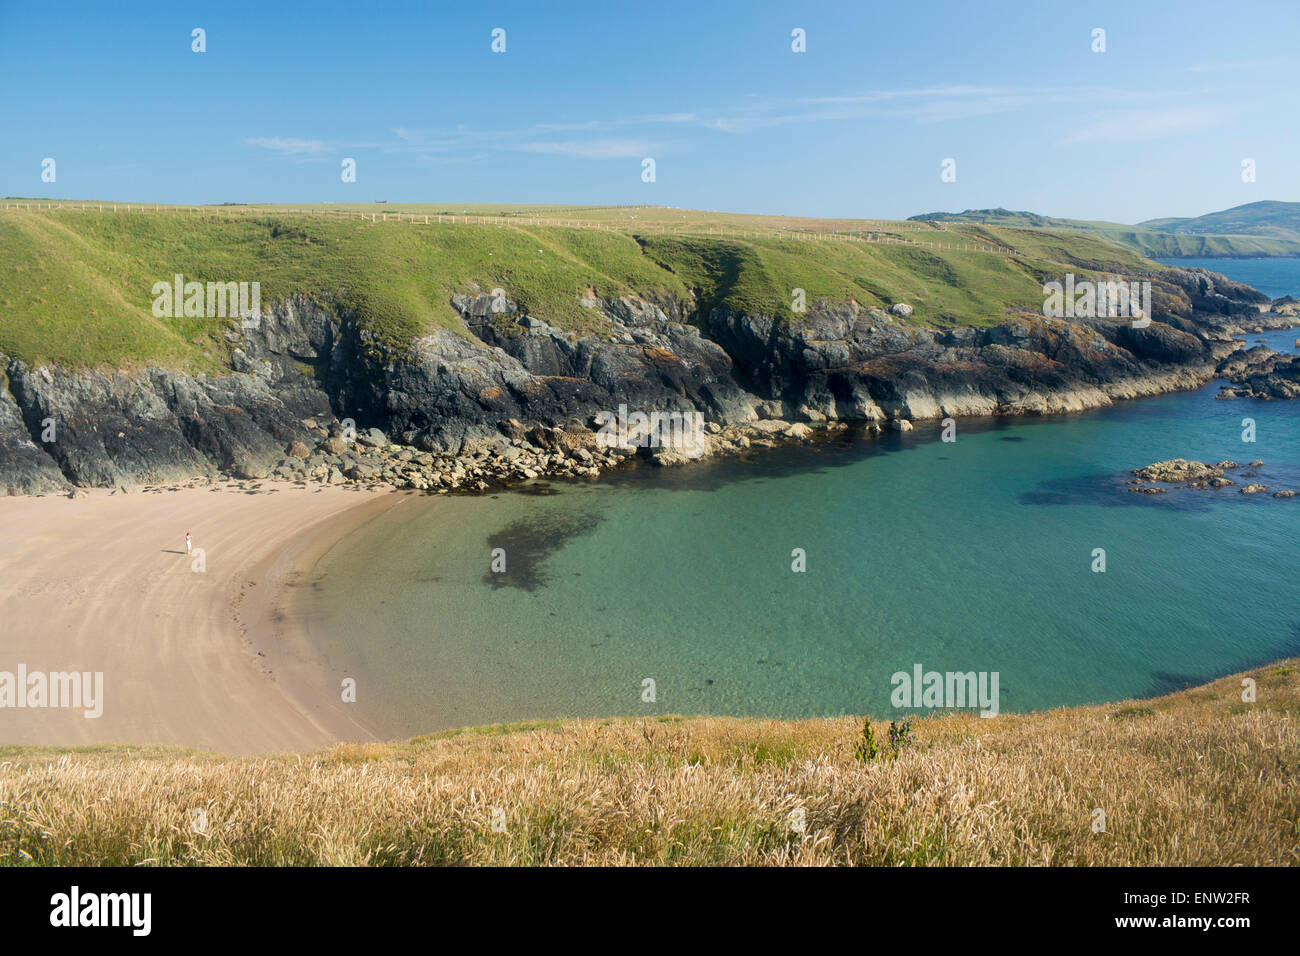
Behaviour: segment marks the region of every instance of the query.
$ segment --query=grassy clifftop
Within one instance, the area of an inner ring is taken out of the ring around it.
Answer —
[[[967,210],[961,213],[933,212],[914,217],[909,222],[931,221],[952,224],[982,224],[1014,229],[1041,229],[1059,232],[1079,232],[1091,234],[1122,245],[1144,256],[1157,258],[1300,257],[1300,234],[1296,230],[1298,203],[1260,202],[1193,219],[1164,219],[1129,225],[1104,221],[1087,221],[1044,216],[1031,212],[1000,209]]]
[[[1258,201],[1193,218],[1172,218],[1149,220],[1138,225],[1145,227],[1183,234],[1220,235],[1250,235],[1300,241],[1300,202]]]
[[[1290,660],[1154,700],[985,718],[963,713],[917,721],[915,739],[893,756],[883,726],[874,728],[882,751],[868,762],[855,755],[862,719],[782,721],[711,718],[560,722],[469,730],[386,745],[349,745],[306,756],[235,758],[159,748],[0,748],[0,865],[255,864],[579,864],[1176,865],[1300,863],[1300,721],[1300,660]],[[1256,702],[1242,702],[1242,677],[1256,681]]]
[[[162,365],[214,372],[226,366],[225,318],[154,318],[152,286],[180,272],[188,282],[260,282],[263,308],[294,292],[337,299],[383,340],[398,346],[436,326],[462,328],[448,300],[454,292],[500,287],[533,314],[565,329],[598,332],[598,322],[580,299],[632,293],[692,298],[703,311],[715,305],[790,317],[793,289],[804,289],[808,302],[853,300],[865,307],[913,304],[917,324],[987,325],[1019,312],[1041,310],[1041,277],[1092,271],[1144,271],[1161,268],[1095,235],[968,224],[949,226],[746,217],[648,208],[515,209],[475,207],[479,221],[438,222],[439,207],[370,206],[394,214],[432,215],[430,223],[347,217],[341,208],[281,212],[253,208],[102,211],[62,208],[0,208],[0,352],[35,363],[87,366]],[[525,212],[564,220],[572,225],[539,224]]]

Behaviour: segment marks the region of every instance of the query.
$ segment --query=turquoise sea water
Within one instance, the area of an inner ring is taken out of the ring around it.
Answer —
[[[1214,385],[1069,417],[960,423],[956,442],[941,443],[937,428],[872,440],[835,441],[677,469],[643,468],[592,484],[552,484],[549,494],[504,493],[484,498],[411,497],[345,540],[319,563],[299,607],[334,688],[341,674],[358,678],[358,714],[381,734],[394,736],[503,720],[620,714],[703,713],[793,717],[866,712],[888,717],[895,671],[998,671],[1003,710],[1035,709],[1158,693],[1300,651],[1296,574],[1300,556],[1300,500],[1240,495],[1235,488],[1140,497],[1123,490],[1128,470],[1167,457],[1264,462],[1256,482],[1300,491],[1300,403],[1216,401]],[[1265,335],[1279,351],[1294,351],[1295,330]],[[489,570],[495,547],[506,551],[506,573]],[[1241,441],[1245,416],[1256,420],[1256,443]],[[1106,573],[1091,571],[1096,547],[1106,549]],[[806,552],[806,573],[792,572],[793,548]],[[655,680],[655,701],[643,701],[644,679]]]

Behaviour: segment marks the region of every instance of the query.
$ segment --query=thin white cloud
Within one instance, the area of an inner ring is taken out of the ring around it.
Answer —
[[[608,159],[641,158],[651,155],[655,152],[662,152],[649,143],[639,140],[599,139],[586,141],[538,141],[522,143],[514,148],[521,151],[591,159]]]
[[[641,118],[644,122],[651,123],[687,123],[694,122],[697,118],[696,114],[688,112],[680,113],[656,114],[647,115]]]
[[[1047,105],[1139,102],[1164,97],[1170,94],[1093,87],[1026,88],[950,85],[892,90],[873,90],[853,94],[803,98],[785,101],[760,101],[700,119],[701,125],[723,132],[740,133],[798,123],[839,122],[866,119],[897,119],[918,125],[974,118]],[[1174,95],[1189,95],[1191,90]]]
[[[1176,109],[1152,109],[1115,112],[1096,118],[1076,130],[1067,138],[1067,142],[1076,144],[1136,142],[1162,139],[1208,129],[1225,121],[1231,114],[1225,110],[1194,108]]]
[[[397,140],[381,147],[388,153],[414,153],[426,161],[441,159],[451,154],[502,150],[564,156],[595,160],[638,158],[672,151],[672,144],[641,138],[609,137],[576,138],[571,135],[563,139],[550,138],[559,133],[588,132],[615,128],[624,124],[620,121],[591,121],[583,123],[535,124],[522,129],[508,130],[476,130],[461,126],[452,132],[428,133],[404,127],[393,129]]]
[[[826,96],[794,98],[747,97],[727,108],[699,109],[529,124],[523,127],[485,130],[462,124],[434,131],[394,126],[389,139],[379,142],[342,144],[292,137],[257,137],[244,142],[308,163],[325,152],[374,147],[387,153],[412,154],[424,162],[448,162],[468,156],[482,157],[499,150],[595,160],[619,160],[663,154],[680,148],[682,141],[644,135],[667,128],[739,135],[794,124],[850,123],[863,120],[890,121],[924,125],[1030,110],[1066,108],[1075,129],[1067,142],[1120,142],[1162,138],[1215,125],[1230,114],[1215,109],[1183,107],[1171,104],[1193,102],[1207,90],[1165,91],[1131,90],[1095,86],[1025,87],[950,84],[911,88],[866,90]]]
[[[253,137],[244,139],[244,144],[277,152],[287,155],[313,155],[326,152],[328,148],[325,143],[319,140],[313,140],[285,137]]]
[[[1266,60],[1258,60],[1225,62],[1214,64],[1201,64],[1188,67],[1187,71],[1196,73],[1229,72],[1259,69],[1268,69],[1277,67],[1294,65],[1285,59],[1268,59]]]

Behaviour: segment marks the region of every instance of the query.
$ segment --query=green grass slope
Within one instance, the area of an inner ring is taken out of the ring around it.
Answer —
[[[1173,218],[1148,220],[1137,225],[1143,227],[1181,234],[1232,235],[1246,235],[1300,241],[1300,202],[1259,201],[1192,218]]]
[[[603,296],[631,290],[686,295],[681,282],[646,259],[630,235],[508,226],[418,226],[406,223],[261,215],[224,219],[212,214],[42,212],[0,211],[0,245],[7,253],[0,265],[0,351],[28,360],[80,366],[104,364],[223,365],[222,319],[154,318],[152,286],[180,272],[187,281],[259,281],[263,307],[294,293],[335,298],[385,341],[399,345],[436,326],[460,328],[460,319],[448,303],[452,292],[501,286],[531,311],[574,327],[588,316],[577,299],[588,288]]]
[[[263,308],[294,292],[338,301],[386,343],[398,347],[438,326],[464,331],[449,301],[452,293],[499,287],[531,313],[570,331],[598,331],[596,318],[579,301],[590,294],[694,297],[700,316],[716,305],[799,320],[791,310],[793,289],[804,289],[808,303],[857,301],[863,308],[909,302],[917,324],[986,325],[1041,308],[1043,278],[1070,271],[1141,272],[1161,268],[1098,235],[962,223],[947,226],[740,216],[644,207],[431,207],[380,206],[353,209],[165,208],[0,208],[0,351],[33,363],[127,367],[161,365],[211,372],[226,367],[228,346],[220,333],[232,320],[217,318],[154,318],[152,286],[180,272],[188,282],[260,282]],[[457,215],[456,222],[437,220],[444,213]]]
[[[912,217],[908,222],[935,222],[955,224],[981,224],[1013,228],[1087,232],[1123,245],[1146,257],[1161,258],[1291,257],[1300,255],[1300,203],[1261,202],[1193,219],[1172,219],[1152,220],[1133,226],[1116,223],[1047,217],[1030,212],[1001,209],[967,210],[961,213],[934,212]],[[1252,215],[1238,211],[1268,206],[1272,213],[1262,210]]]

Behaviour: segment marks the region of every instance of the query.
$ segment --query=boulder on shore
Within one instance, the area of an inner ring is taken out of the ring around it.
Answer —
[[[809,426],[803,423],[793,423],[784,433],[785,437],[793,439],[806,439],[811,436],[812,430]]]

